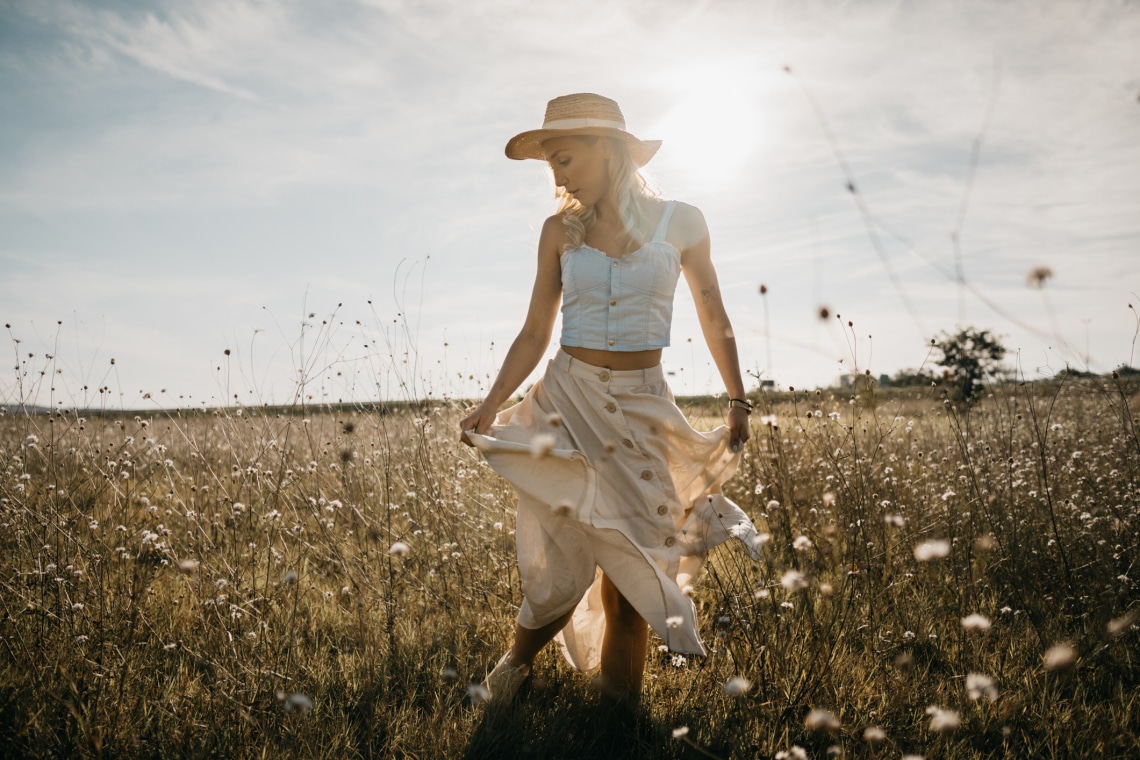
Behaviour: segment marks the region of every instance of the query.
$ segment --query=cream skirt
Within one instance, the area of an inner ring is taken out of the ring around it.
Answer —
[[[468,434],[492,468],[510,482],[518,493],[516,541],[524,601],[517,620],[524,628],[541,628],[573,608],[573,618],[556,639],[569,663],[582,671],[598,667],[605,623],[599,590],[602,570],[672,651],[705,655],[693,604],[685,591],[709,549],[733,537],[740,539],[755,559],[760,551],[754,526],[741,509],[721,494],[721,484],[735,472],[738,455],[731,451],[726,426],[704,433],[694,430],[674,402],[660,365],[646,370],[616,371],[582,363],[560,350],[544,375],[519,404],[500,412],[489,435]]]

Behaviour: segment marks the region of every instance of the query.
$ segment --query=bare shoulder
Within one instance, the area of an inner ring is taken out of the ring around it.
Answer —
[[[710,235],[704,215],[698,207],[677,200],[670,226],[670,236],[678,243],[677,247],[683,251],[699,244],[707,243]]]
[[[552,251],[560,255],[564,244],[567,240],[567,233],[562,212],[550,216],[544,221],[540,235],[539,246],[543,252]]]

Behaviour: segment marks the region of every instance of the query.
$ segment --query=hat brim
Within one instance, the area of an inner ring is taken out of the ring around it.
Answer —
[[[628,145],[632,158],[638,167],[645,166],[653,157],[661,146],[661,140],[640,140],[624,130],[602,127],[583,127],[572,129],[543,129],[526,131],[517,135],[509,140],[505,149],[506,156],[511,159],[518,160],[532,159],[545,160],[546,156],[542,148],[542,143],[553,138],[576,135],[591,135],[609,137],[620,139]]]

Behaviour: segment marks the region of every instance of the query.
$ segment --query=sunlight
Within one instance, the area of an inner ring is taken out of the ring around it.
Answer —
[[[754,155],[764,138],[764,126],[760,117],[759,98],[747,88],[741,87],[739,74],[734,66],[701,69],[699,77],[691,70],[689,85],[674,107],[662,118],[653,133],[664,142],[660,160],[662,166],[681,173],[685,181],[697,186],[722,185],[737,178],[748,159]]]

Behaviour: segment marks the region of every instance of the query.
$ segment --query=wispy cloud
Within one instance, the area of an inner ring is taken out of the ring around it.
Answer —
[[[92,4],[49,0],[7,5],[0,79],[10,104],[0,125],[0,251],[6,319],[43,322],[49,309],[107,315],[108,344],[153,342],[134,315],[210,298],[199,324],[167,327],[185,345],[200,345],[190,331],[233,335],[263,328],[258,313],[295,314],[307,288],[310,304],[373,300],[388,320],[397,309],[392,286],[411,263],[426,267],[416,316],[425,347],[449,343],[481,356],[491,341],[505,347],[527,308],[538,226],[552,207],[542,166],[505,161],[505,138],[538,122],[548,97],[590,89],[618,97],[634,130],[666,141],[650,169],[667,194],[699,204],[711,223],[716,260],[746,357],[765,356],[759,282],[768,283],[777,375],[787,383],[827,382],[846,343],[814,317],[821,302],[857,320],[859,335],[876,334],[875,368],[885,371],[922,361],[927,334],[966,318],[998,329],[1015,345],[1041,347],[1055,320],[1071,342],[1082,342],[1084,319],[1094,324],[1090,353],[1103,369],[1127,357],[1125,300],[1139,288],[1140,143],[1134,140],[1140,85],[1135,69],[1140,13],[1132,3],[795,3],[586,2],[572,8],[513,0],[475,4],[378,0],[324,4],[239,2]],[[682,286],[669,361],[687,367],[685,392],[695,375],[715,377],[707,356],[687,344],[701,334]],[[1044,328],[1026,331],[953,282],[955,231],[965,274],[976,291]],[[1049,305],[1024,287],[1024,271],[1041,263],[1057,272]],[[834,151],[846,161],[881,248],[876,249]],[[922,315],[915,325],[885,273],[884,259]],[[982,141],[961,225],[972,148]],[[49,306],[21,296],[50,287],[57,298]],[[836,142],[831,145],[809,97],[818,105]]]

